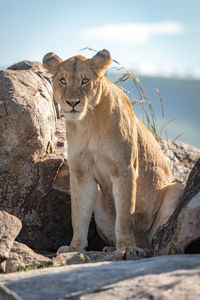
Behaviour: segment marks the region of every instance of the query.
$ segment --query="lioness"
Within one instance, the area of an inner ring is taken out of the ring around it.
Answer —
[[[90,59],[78,55],[64,61],[53,53],[46,54],[43,59],[43,63],[52,75],[53,88],[55,99],[60,105],[62,114],[66,120],[66,124],[68,147],[68,160],[70,172],[70,183],[72,206],[73,239],[67,251],[80,251],[87,247],[87,236],[90,221],[93,211],[98,232],[105,242],[109,245],[116,245],[117,249],[130,246],[149,247],[153,236],[158,227],[165,223],[177,207],[183,188],[181,184],[173,182],[173,178],[163,153],[158,144],[150,132],[140,120],[134,114],[131,102],[122,90],[108,80],[104,75],[104,71],[111,62],[110,53],[106,49],[99,52]]]

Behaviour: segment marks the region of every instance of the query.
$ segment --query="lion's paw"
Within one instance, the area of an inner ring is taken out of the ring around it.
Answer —
[[[56,254],[57,256],[63,253],[65,253],[69,252],[69,246],[60,246],[62,247],[58,247],[60,248],[58,249]]]
[[[152,255],[151,251],[149,250],[151,249],[146,249],[140,248],[133,246],[129,246],[127,247],[126,248],[126,252],[125,254],[127,259],[130,259],[136,257],[144,258],[147,257],[151,257]]]
[[[115,251],[116,249],[116,247],[105,246],[102,251],[103,252],[110,253]]]

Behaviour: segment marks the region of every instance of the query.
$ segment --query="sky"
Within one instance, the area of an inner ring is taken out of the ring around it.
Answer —
[[[112,57],[118,61],[124,66],[132,69],[139,74],[171,76],[175,75],[185,77],[191,76],[200,78],[200,0],[141,0],[105,0],[97,1],[93,0],[75,1],[61,0],[0,0],[0,66],[5,67],[22,60],[41,61],[46,52],[53,51],[64,59],[79,54],[86,56],[94,55],[91,51],[79,51],[83,48],[88,47],[98,50],[106,48],[111,52]]]

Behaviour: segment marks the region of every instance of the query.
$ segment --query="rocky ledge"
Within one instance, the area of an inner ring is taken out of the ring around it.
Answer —
[[[118,262],[105,262],[90,264],[68,266],[51,268],[4,275],[0,275],[0,299],[42,300],[45,299],[51,300],[78,299],[106,299],[110,300],[119,299],[187,299],[196,300],[200,298],[199,278],[200,266],[200,255],[187,255],[163,256],[127,262],[122,261]]]

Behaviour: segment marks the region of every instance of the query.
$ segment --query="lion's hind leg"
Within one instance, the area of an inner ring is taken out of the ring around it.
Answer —
[[[159,207],[151,230],[149,236],[149,241],[151,244],[154,235],[158,228],[167,222],[177,207],[181,199],[184,190],[184,186],[180,183],[176,182],[169,184],[162,189],[161,193],[161,197]]]

